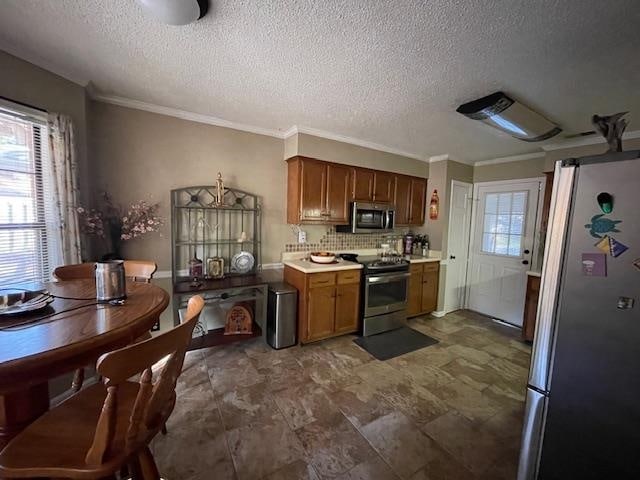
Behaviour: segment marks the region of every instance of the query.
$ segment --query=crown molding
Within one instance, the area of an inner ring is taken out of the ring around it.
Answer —
[[[285,131],[283,138],[288,138],[293,135],[298,134],[305,134],[322,138],[371,149],[418,160],[425,162],[428,161],[424,156],[394,148],[389,146],[338,134],[318,129],[295,125]]]
[[[123,97],[103,95],[92,92],[91,98],[95,101],[149,112],[201,123],[273,137],[283,139],[283,133],[279,130],[270,129],[226,120],[216,117],[153,104]]]
[[[428,157],[426,161],[430,164],[439,162],[444,161],[450,161],[465,165],[474,166],[474,161],[463,160],[459,158],[455,157],[450,154],[439,154],[441,155],[436,155]]]
[[[521,154],[522,155],[509,156],[492,159],[475,162],[474,166],[482,166],[496,164],[507,163],[530,160],[540,158],[545,158],[545,152],[533,152],[535,153]]]
[[[284,131],[283,136],[284,139],[287,139],[299,133],[297,125],[294,125],[288,129]]]
[[[92,99],[100,102],[174,117],[186,120],[273,137],[282,139],[286,139],[297,134],[304,134],[367,148],[410,158],[422,161],[426,161],[424,157],[419,155],[372,142],[308,127],[294,125],[285,131],[261,127],[225,120],[221,118],[158,105],[118,96],[103,95],[95,91],[90,83],[87,90]]]
[[[599,135],[595,134],[590,136],[570,139],[565,139],[558,142],[542,145],[541,148],[545,151],[551,151],[577,147],[602,144],[606,144],[605,139]],[[625,132],[622,137],[623,140],[627,140],[640,138],[640,130]]]
[[[54,64],[31,52],[20,48],[12,44],[3,41],[0,45],[0,49],[13,56],[21,60],[28,62],[53,74],[63,78],[82,87],[87,87],[89,80],[77,74],[77,73]]]
[[[450,158],[449,154],[440,154],[442,155],[437,155],[428,157],[427,161],[429,164],[447,160],[451,159]]]

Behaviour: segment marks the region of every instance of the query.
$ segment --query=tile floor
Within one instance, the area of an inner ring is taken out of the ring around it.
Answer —
[[[178,388],[178,403],[168,423],[169,435],[157,437],[152,447],[162,476],[167,480],[252,479],[278,480],[335,478],[340,479],[485,480],[515,479],[525,390],[531,348],[518,340],[519,331],[499,325],[478,314],[464,311],[437,318],[419,318],[410,322],[411,327],[438,339],[441,343],[383,362],[377,360],[353,343],[351,335],[303,347],[275,351],[255,340],[188,353]]]

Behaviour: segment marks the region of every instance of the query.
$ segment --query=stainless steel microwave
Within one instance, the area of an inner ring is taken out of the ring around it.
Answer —
[[[353,202],[350,206],[349,225],[338,225],[335,230],[339,232],[356,233],[372,233],[389,232],[393,230],[395,226],[395,211],[394,207],[388,204],[378,203]]]

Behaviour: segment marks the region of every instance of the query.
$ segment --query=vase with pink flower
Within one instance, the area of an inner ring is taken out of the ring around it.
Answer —
[[[126,208],[114,203],[110,195],[105,191],[101,196],[101,205],[97,208],[92,209],[78,208],[79,219],[82,232],[87,235],[96,237],[102,241],[106,252],[101,258],[103,260],[124,259],[121,251],[123,242],[139,238],[159,231],[164,223],[163,219],[158,213],[159,203],[149,203],[143,200],[132,203]]]

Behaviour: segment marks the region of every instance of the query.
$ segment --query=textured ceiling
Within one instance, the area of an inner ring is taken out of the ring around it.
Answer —
[[[640,3],[636,0],[395,0],[305,0],[213,0],[207,17],[186,27],[166,26],[146,15],[134,0],[0,0],[0,5],[0,48],[66,73],[73,78],[92,82],[96,91],[266,128],[285,130],[295,124],[381,144],[424,157],[446,153],[467,162],[536,151],[539,147],[518,141],[456,114],[454,110],[461,103],[501,89],[560,124],[568,133],[589,130],[591,114],[630,110],[631,130],[640,130]]]

